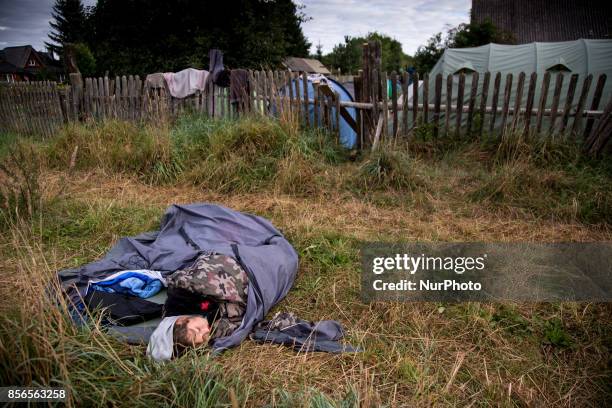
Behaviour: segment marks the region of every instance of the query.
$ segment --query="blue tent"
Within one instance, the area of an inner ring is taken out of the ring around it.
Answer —
[[[355,147],[357,142],[357,134],[341,115],[340,117],[340,143],[345,147],[350,149]],[[327,83],[331,89],[338,93],[340,97],[340,101],[354,101],[352,96],[342,84],[330,78],[326,78]],[[309,77],[307,88],[308,98],[313,101],[314,98],[314,91],[313,82]],[[357,121],[356,109],[351,107],[346,107],[347,111],[353,120]],[[303,82],[300,80],[297,87],[301,101],[303,99],[304,89]],[[309,103],[309,119],[312,124],[314,121],[314,105]],[[335,117],[335,108],[332,106],[332,117]],[[322,116],[320,112],[319,116],[319,120],[322,120]],[[335,130],[335,123],[332,123],[332,126]],[[290,92],[286,88],[285,92]],[[294,93],[296,88],[294,84]]]

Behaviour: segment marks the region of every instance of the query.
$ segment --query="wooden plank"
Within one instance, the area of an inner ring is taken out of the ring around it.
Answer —
[[[127,76],[123,75],[121,79],[121,93],[122,91],[121,100],[121,119],[123,120],[127,120],[129,116],[128,115],[129,110],[128,95],[128,81]]]
[[[101,119],[100,109],[99,102],[99,94],[98,83],[97,78],[92,78],[91,80],[91,84],[93,85],[91,94],[92,100],[92,115],[93,119],[97,121]]]
[[[536,118],[536,132],[535,130],[536,135],[540,134],[542,126],[543,113],[546,108],[547,100],[549,91],[550,79],[551,75],[550,72],[546,72],[544,75],[542,84],[540,92],[540,98],[538,106],[538,112]]]
[[[453,74],[448,74],[446,82],[446,103],[445,120],[445,124],[444,133],[447,138],[449,136],[450,126],[450,118],[452,110],[452,104],[453,82]]]
[[[468,105],[467,131],[467,133],[469,136],[472,132],[472,127],[474,112],[479,81],[479,75],[477,71],[472,74],[470,97]]]
[[[115,89],[113,99],[113,115],[115,119],[119,119],[120,117],[120,112],[121,90],[121,78],[118,76],[116,76],[115,81]]]
[[[320,126],[319,117],[319,84],[317,83],[313,83],[314,93],[313,91],[314,101],[314,120],[313,127],[316,128]]]
[[[106,113],[107,109],[106,104],[106,97],[105,92],[104,81],[102,77],[98,77],[98,89],[99,107],[100,115],[101,119],[105,120],[106,118]]]
[[[428,116],[429,110],[429,78],[428,73],[425,73],[423,79],[423,124],[427,124],[429,120],[429,114]]]
[[[395,138],[398,136],[398,103],[397,98],[398,100],[397,89],[397,74],[394,72],[392,72],[391,77],[391,87],[392,109],[392,116],[393,120],[392,137]]]
[[[575,94],[576,87],[578,79],[578,74],[573,74],[570,79],[568,91],[565,102],[564,110],[562,118],[560,132],[560,136],[562,136],[566,129],[569,118],[569,116],[573,102]]]
[[[356,148],[360,150],[363,148],[365,135],[363,129],[364,129],[363,122],[364,115],[361,109],[356,109],[356,126],[352,126],[354,130],[356,130],[357,135]],[[363,99],[363,70],[358,70],[359,74],[353,77],[354,84],[355,100],[360,103]],[[351,123],[348,120],[347,123]],[[341,112],[342,115],[342,109]]]
[[[507,120],[510,101],[511,92],[512,88],[513,76],[510,72],[506,77],[506,82],[505,84],[504,95],[502,113],[501,134],[502,138],[505,134],[506,130],[506,126]]]
[[[308,73],[303,73],[302,76],[302,88],[303,92],[304,114],[304,122],[306,127],[310,127],[309,108],[308,83],[307,74]]]
[[[533,72],[530,77],[527,97],[526,104],[525,123],[524,132],[524,136],[529,137],[533,105],[534,101],[536,84],[537,82],[537,73]]]
[[[387,92],[388,80],[387,73],[381,73],[381,83],[383,106],[382,113],[383,111],[383,131],[381,136],[388,140],[389,135],[388,116],[389,112],[388,111],[388,90]]]
[[[408,88],[409,76],[408,72],[403,72],[402,75],[402,122],[403,124],[402,129],[402,133],[405,138],[408,134],[409,129],[408,118],[408,105],[409,101],[408,96]]]
[[[438,138],[439,134],[439,128],[440,110],[441,104],[442,82],[442,74],[438,73],[435,78],[435,83],[434,106],[434,125],[433,134],[434,138]]]
[[[549,131],[549,135],[552,135],[554,131],[555,123],[557,116],[560,97],[561,92],[564,79],[564,74],[561,72],[559,72],[556,78],[552,104],[551,109],[551,115]]]
[[[482,139],[485,121],[486,113],[486,107],[490,82],[491,72],[487,71],[484,76],[480,102],[479,114],[480,118],[480,125],[478,130],[479,134],[479,138]]]
[[[581,123],[582,122],[583,112],[586,102],[587,97],[589,92],[593,77],[590,73],[584,80],[582,89],[578,101],[571,131],[572,138],[576,140],[577,133]]]
[[[492,114],[490,120],[489,129],[489,133],[492,135],[495,125],[497,115],[497,111],[499,98],[501,79],[501,73],[497,72],[494,82],[494,86],[492,100]]]
[[[597,110],[599,106],[601,99],[607,76],[605,74],[601,74],[598,79],[593,96],[591,104],[590,110]],[[583,135],[583,140],[587,140],[589,138],[594,122],[594,118],[589,118],[586,123],[585,129]]]
[[[418,93],[419,85],[418,87],[419,78],[419,74],[415,72],[413,76],[413,84],[412,82],[413,88],[412,98],[413,104],[413,120],[412,124],[413,128],[417,128],[418,118],[418,111],[419,97]]]
[[[286,85],[288,89],[289,97],[289,111],[291,114],[292,121],[293,119],[293,115],[295,111],[295,107],[294,92],[292,77],[292,73],[288,71],[285,71]]]
[[[512,133],[514,133],[516,129],[518,123],[520,119],[520,108],[522,104],[523,95],[525,78],[526,76],[524,72],[520,72],[519,74],[516,93],[513,113],[512,124]]]
[[[456,122],[455,137],[459,138],[461,129],[461,123],[463,108],[463,99],[465,84],[465,77],[464,73],[460,73],[459,76],[458,91],[456,108],[457,106],[456,118]]]

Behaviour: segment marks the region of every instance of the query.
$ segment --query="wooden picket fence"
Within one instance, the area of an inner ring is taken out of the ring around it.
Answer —
[[[304,127],[324,128],[338,136],[341,120],[350,126],[357,135],[357,148],[376,148],[385,140],[410,140],[416,137],[502,137],[507,133],[521,133],[527,137],[549,136],[582,141],[586,147],[604,145],[610,140],[611,109],[601,109],[602,96],[607,78],[602,74],[597,77],[546,73],[539,79],[537,74],[468,73],[419,77],[378,72],[375,63],[377,56],[365,54],[364,69],[353,77],[355,101],[342,101],[334,89],[323,82],[312,82],[311,98],[304,90],[309,88],[309,75],[286,71],[247,71],[247,85],[239,95],[231,95],[230,90],[209,83],[204,90],[184,99],[173,98],[165,88],[148,88],[138,76],[125,76],[113,78],[82,78],[71,75],[71,85],[62,86],[49,82],[13,83],[0,85],[0,130],[24,134],[41,134],[49,137],[64,123],[75,121],[97,121],[114,119],[152,123],[168,122],[185,112],[217,118],[234,118],[246,114],[257,114],[298,121]],[[566,92],[562,93],[564,81],[569,81]]]

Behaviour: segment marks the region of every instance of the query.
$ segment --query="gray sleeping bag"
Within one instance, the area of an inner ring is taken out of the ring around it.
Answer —
[[[115,272],[132,269],[147,269],[161,271],[165,276],[188,265],[202,252],[214,252],[235,257],[249,275],[248,297],[246,312],[241,325],[232,335],[216,339],[212,346],[216,352],[240,344],[248,335],[255,324],[262,320],[269,310],[285,296],[292,286],[298,269],[298,255],[292,246],[270,222],[261,217],[235,211],[219,205],[199,203],[186,205],[173,205],[168,208],[162,219],[159,231],[146,233],[133,237],[120,239],[104,258],[78,268],[64,270],[58,273],[61,284],[73,304],[79,304],[91,278],[103,278]],[[126,327],[119,330],[129,337],[131,328]],[[140,332],[147,331],[140,327]],[[143,335],[144,340],[149,336]]]

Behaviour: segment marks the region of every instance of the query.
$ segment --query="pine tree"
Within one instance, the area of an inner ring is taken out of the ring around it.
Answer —
[[[52,15],[53,21],[49,22],[52,30],[48,35],[51,41],[44,44],[57,54],[62,55],[62,45],[65,43],[80,43],[85,41],[86,14],[81,0],[56,0],[52,10]]]

